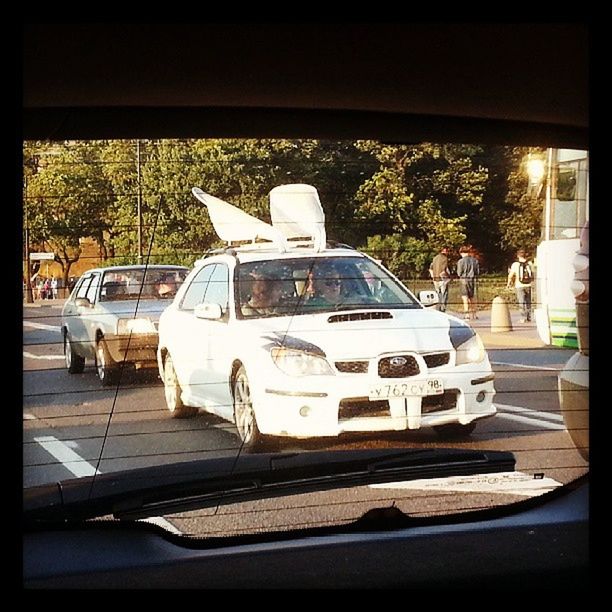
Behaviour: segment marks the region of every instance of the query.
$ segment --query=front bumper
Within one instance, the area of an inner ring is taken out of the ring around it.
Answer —
[[[496,414],[496,409],[492,402],[495,392],[492,372],[489,363],[485,362],[436,370],[418,376],[419,381],[434,378],[442,381],[444,393],[439,395],[401,397],[387,400],[368,400],[371,385],[384,380],[367,374],[339,374],[332,376],[290,377],[276,371],[274,376],[266,376],[262,385],[251,389],[258,426],[263,434],[294,437],[336,436],[344,432],[399,431],[453,423],[464,425]]]

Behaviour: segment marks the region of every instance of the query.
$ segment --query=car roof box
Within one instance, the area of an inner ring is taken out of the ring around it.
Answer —
[[[316,188],[306,184],[288,184],[273,188],[270,192],[270,210],[272,225],[276,228],[288,239],[309,239],[313,241],[314,251],[323,251],[326,245],[325,216]]]

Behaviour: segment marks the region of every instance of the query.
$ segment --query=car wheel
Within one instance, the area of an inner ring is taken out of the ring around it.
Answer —
[[[78,374],[84,372],[85,359],[77,354],[74,349],[67,333],[66,332],[64,339],[64,352],[66,367],[70,374]]]
[[[237,429],[244,448],[251,450],[262,446],[264,439],[258,428],[250,391],[250,387],[247,375],[244,366],[240,366],[234,377],[232,386],[234,406],[234,418]]]
[[[164,365],[164,393],[167,406],[173,418],[184,418],[193,416],[198,412],[197,408],[185,405],[181,398],[181,389],[173,364],[171,356],[167,355]]]
[[[476,426],[476,422],[471,422],[471,423],[464,425],[453,423],[435,426],[433,428],[440,437],[446,439],[454,439],[468,437],[474,430]]]
[[[118,370],[116,365],[113,361],[108,350],[105,340],[102,337],[98,342],[96,348],[96,369],[98,377],[103,386],[109,386],[115,383],[118,377]]]

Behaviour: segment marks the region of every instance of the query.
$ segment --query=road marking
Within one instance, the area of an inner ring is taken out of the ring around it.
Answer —
[[[496,417],[537,426],[545,429],[558,430],[565,430],[566,428],[564,424],[563,417],[560,415],[530,409],[522,407],[495,403],[498,410]]]
[[[43,437],[35,437],[34,441],[41,445],[50,454],[61,462],[64,467],[77,477],[91,476],[95,474],[102,474],[101,470],[96,470],[93,465],[86,461],[70,448],[70,446],[78,446],[75,441],[62,442],[53,436],[45,436]],[[162,517],[155,516],[140,520],[143,522],[148,522],[160,526],[177,535],[182,535],[181,531],[177,529],[174,525]]]
[[[502,404],[495,403],[497,407],[505,411],[509,411],[523,415],[527,414],[529,415],[533,415],[537,418],[541,418],[545,420],[549,420],[556,421],[562,423],[564,418],[559,414],[548,412],[540,411],[518,406]]]
[[[23,351],[23,356],[28,359],[49,360],[63,360],[66,358],[62,355],[36,355],[27,351]]]
[[[57,326],[47,325],[49,324],[38,323],[26,320],[23,321],[23,326],[26,327],[59,333],[61,333],[61,327]]]
[[[538,496],[553,490],[562,485],[562,484],[548,477],[537,478],[532,475],[520,472],[503,472],[497,473],[427,479],[369,485],[374,488],[411,489],[448,492],[454,491],[480,493],[509,494],[530,497]]]
[[[74,475],[78,477],[90,476],[96,474],[96,469],[89,463],[72,450],[68,445],[53,436],[46,436],[42,437],[35,437],[34,441],[41,445],[45,450],[59,461],[68,470]],[[97,471],[98,474],[102,473]]]
[[[184,534],[171,523],[162,517],[149,517],[151,518],[139,519],[140,522],[144,522],[156,525],[165,529],[176,535],[182,535]]]
[[[23,418],[25,420],[37,420],[37,417],[29,413],[24,413]]]
[[[510,366],[508,367],[519,368],[533,369],[537,370],[560,371],[565,365],[560,365],[557,367],[538,365],[530,365],[514,363],[506,362],[494,361],[489,362],[493,365]]]

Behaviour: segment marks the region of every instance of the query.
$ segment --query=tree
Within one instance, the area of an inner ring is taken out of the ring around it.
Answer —
[[[97,166],[98,144],[71,141],[62,143],[26,143],[24,147],[24,164],[28,171],[23,204],[26,208],[31,243],[41,245],[45,250],[54,252],[56,262],[60,263],[65,287],[67,284],[71,266],[81,257],[81,238],[88,236],[93,236],[100,224],[100,215],[105,206],[108,192],[108,187]]]

